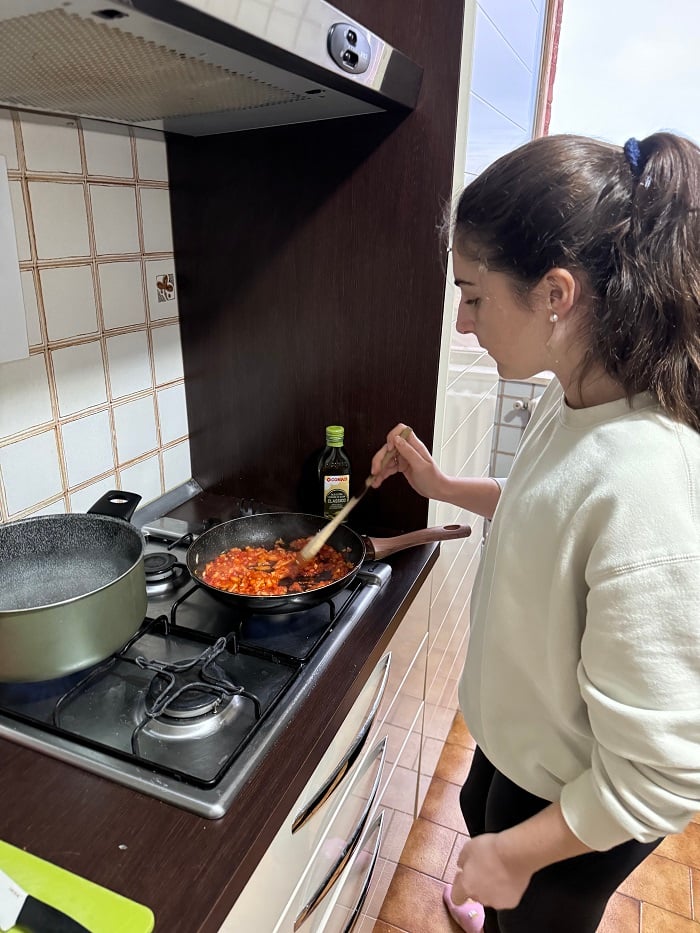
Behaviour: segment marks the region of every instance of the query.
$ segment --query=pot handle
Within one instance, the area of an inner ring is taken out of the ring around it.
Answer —
[[[366,560],[381,559],[406,548],[439,541],[466,538],[472,533],[469,525],[450,524],[450,525],[431,527],[388,538],[375,538],[363,537],[367,552]]]
[[[126,521],[130,520],[134,513],[138,504],[141,500],[141,496],[130,492],[119,490],[111,490],[106,493],[88,510],[88,514],[95,514],[105,516],[120,518]]]

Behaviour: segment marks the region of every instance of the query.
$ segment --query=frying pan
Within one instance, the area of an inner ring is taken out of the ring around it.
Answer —
[[[231,593],[206,583],[201,576],[207,563],[231,548],[248,546],[272,548],[279,539],[286,542],[316,534],[328,522],[323,517],[301,513],[263,513],[238,518],[215,526],[204,533],[188,548],[186,559],[188,570],[196,581],[216,598],[234,608],[255,613],[284,613],[308,609],[319,604],[348,585],[356,575],[365,559],[380,559],[405,548],[436,541],[467,537],[472,529],[465,525],[450,525],[425,529],[390,538],[370,538],[362,536],[345,526],[339,526],[327,543],[343,553],[353,567],[345,576],[313,590],[276,596]]]
[[[145,617],[147,601],[143,560],[144,543],[140,532],[128,521],[142,497],[128,492],[113,490],[105,494],[86,514],[71,513],[39,516],[0,525],[0,682],[35,682],[65,676],[103,660],[121,648],[138,629]]]

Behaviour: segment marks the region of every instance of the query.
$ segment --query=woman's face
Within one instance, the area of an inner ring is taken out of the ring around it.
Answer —
[[[544,282],[534,287],[529,296],[530,307],[515,295],[510,279],[506,274],[487,270],[479,261],[465,258],[454,248],[452,254],[454,279],[461,292],[456,328],[460,334],[475,333],[479,343],[494,358],[500,377],[510,379],[526,379],[538,373],[552,368],[552,361],[546,345],[552,334],[552,324],[549,318],[551,310],[546,299],[546,286]]]

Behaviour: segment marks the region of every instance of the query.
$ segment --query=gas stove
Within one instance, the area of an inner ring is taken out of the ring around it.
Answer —
[[[27,746],[211,819],[222,817],[259,762],[293,716],[325,658],[342,646],[342,633],[357,622],[391,577],[391,566],[382,562],[366,562],[347,588],[311,609],[279,615],[253,615],[220,603],[191,579],[185,561],[188,546],[215,521],[194,524],[165,516],[144,525],[147,615],[140,629],[119,652],[98,665],[57,680],[27,684],[0,684],[0,736]]]

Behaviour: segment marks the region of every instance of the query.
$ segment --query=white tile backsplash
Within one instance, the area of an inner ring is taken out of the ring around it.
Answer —
[[[179,329],[177,324],[153,328],[152,334],[156,381],[160,385],[183,378],[183,363]]]
[[[106,330],[137,324],[145,324],[146,314],[142,278],[141,263],[137,261],[123,262],[99,263],[98,270],[104,326]]]
[[[104,494],[113,489],[117,488],[116,474],[111,474],[106,477],[96,482],[83,487],[71,493],[69,497],[70,507],[70,512],[84,513],[88,511]]]
[[[98,325],[92,267],[88,265],[43,269],[40,273],[41,286],[49,341],[57,341],[80,336],[97,335]]]
[[[140,193],[144,243],[145,252],[173,252],[173,245],[169,193],[167,189],[157,188],[141,188]]]
[[[164,449],[162,453],[165,487],[170,488],[186,481],[191,476],[190,450],[188,442],[183,442],[172,447]]]
[[[69,508],[84,512],[109,488],[129,488],[149,501],[190,477],[189,447],[169,200],[165,135],[99,121],[45,116],[0,108],[0,151],[8,165],[12,213],[20,267],[21,288],[31,355],[15,364],[0,365],[0,521]]]
[[[68,117],[52,116],[33,113],[20,115],[21,129],[27,170],[31,172],[57,172],[75,174],[80,174],[82,169],[77,121]]]
[[[90,255],[90,246],[84,186],[78,183],[63,183],[39,181],[30,181],[29,186],[30,198],[37,249],[38,259],[56,259],[74,257],[85,257]]]
[[[65,504],[65,498],[63,497],[43,505],[37,509],[24,514],[23,517],[31,517],[43,515],[58,514],[63,514],[67,511]]]
[[[82,122],[88,174],[121,178],[134,178],[130,133],[127,126],[100,121],[84,120]]]
[[[9,436],[24,432],[31,428],[51,422],[53,417],[46,362],[43,354],[33,355],[26,359],[0,364],[0,436]]]
[[[114,419],[119,463],[125,463],[156,450],[158,446],[157,431],[153,397],[149,395],[114,407]]]
[[[188,432],[188,427],[184,383],[179,383],[170,387],[157,391],[157,401],[161,431],[161,439],[164,445],[186,436]]]
[[[167,155],[165,141],[163,135],[146,129],[137,128],[134,133],[136,146],[138,173],[139,180],[159,181],[168,182]]]
[[[90,185],[90,191],[97,255],[139,253],[138,226],[136,208],[135,189],[129,186]]]
[[[87,409],[105,404],[107,400],[105,377],[101,345],[98,340],[54,350],[51,352],[60,417],[65,417]]]
[[[141,505],[153,500],[161,494],[161,481],[160,464],[158,456],[154,456],[121,470],[119,488],[137,493],[142,496]],[[165,489],[178,485],[179,481],[168,484],[166,479]]]
[[[152,385],[150,358],[146,330],[109,337],[106,341],[109,364],[109,376],[112,398],[116,399],[149,389]]]
[[[64,423],[61,428],[63,446],[69,486],[74,486],[85,482],[93,476],[102,474],[114,469],[114,461],[111,431],[108,411],[103,411],[75,420]]]
[[[63,490],[63,486],[55,430],[48,430],[0,448],[0,476],[2,480],[9,516],[30,508],[36,504],[57,497]]]

